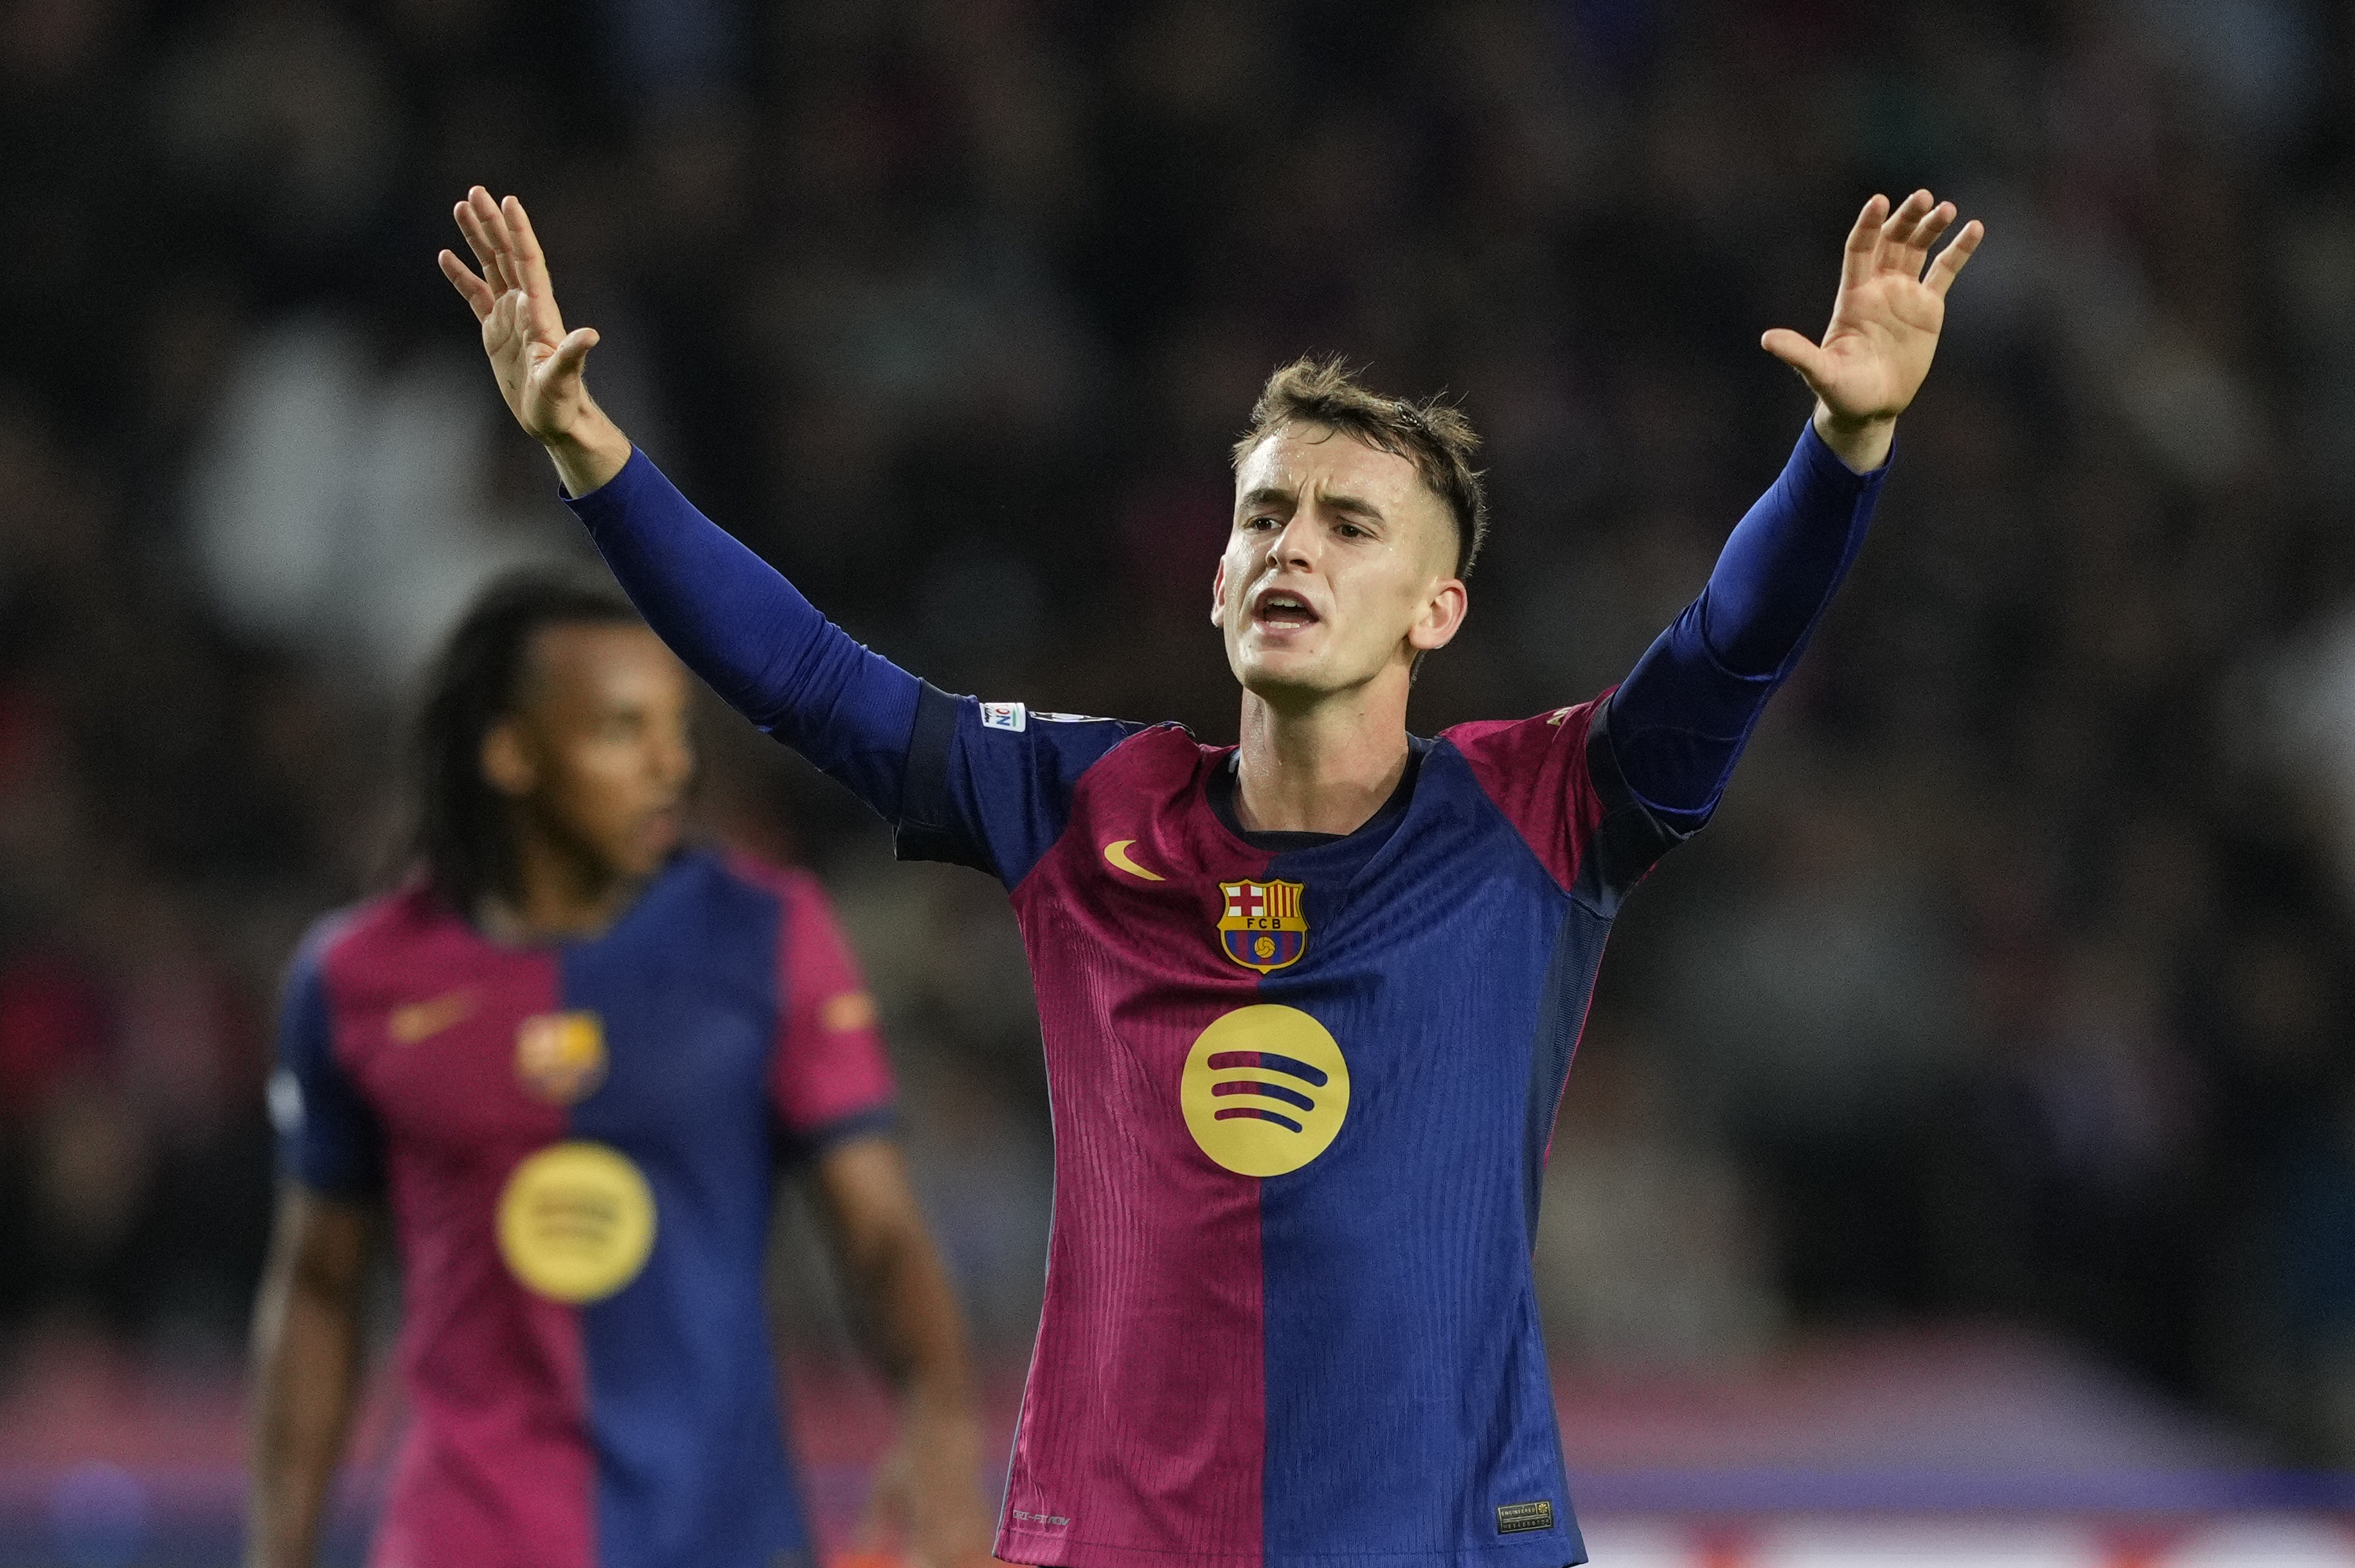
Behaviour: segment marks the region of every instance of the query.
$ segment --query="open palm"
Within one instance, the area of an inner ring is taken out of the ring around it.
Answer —
[[[582,377],[582,363],[600,336],[591,327],[567,333],[554,297],[543,253],[521,201],[512,195],[498,202],[478,185],[453,212],[482,270],[479,277],[449,250],[439,254],[440,268],[473,310],[482,328],[483,344],[506,401],[524,431],[545,443],[570,433],[591,404]]]
[[[1799,372],[1836,425],[1851,426],[1894,420],[1910,403],[1927,375],[1943,325],[1946,293],[1984,235],[1979,221],[1969,222],[1932,262],[1928,251],[1956,218],[1955,208],[1920,189],[1891,211],[1885,197],[1876,195],[1865,205],[1849,236],[1833,315],[1820,345],[1794,331],[1779,327],[1764,333],[1761,346]]]

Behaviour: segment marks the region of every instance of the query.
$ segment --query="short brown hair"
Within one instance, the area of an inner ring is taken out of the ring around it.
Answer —
[[[1264,385],[1252,412],[1250,428],[1232,448],[1232,461],[1237,469],[1267,436],[1286,424],[1316,424],[1353,437],[1376,449],[1411,461],[1429,490],[1446,506],[1458,533],[1458,577],[1468,575],[1487,531],[1487,503],[1480,473],[1469,462],[1480,440],[1460,410],[1433,397],[1416,403],[1375,393],[1361,384],[1342,358],[1304,357],[1276,370]]]

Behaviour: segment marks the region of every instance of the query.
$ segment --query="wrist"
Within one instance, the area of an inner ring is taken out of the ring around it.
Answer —
[[[633,448],[627,437],[593,402],[566,432],[542,438],[542,443],[557,471],[567,495],[576,500],[611,481],[626,465]]]
[[[1847,419],[1837,414],[1819,398],[1815,408],[1812,423],[1819,438],[1848,468],[1860,475],[1880,468],[1886,462],[1893,443],[1894,415]]]

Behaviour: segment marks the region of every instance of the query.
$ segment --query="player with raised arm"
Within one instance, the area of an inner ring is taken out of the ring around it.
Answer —
[[[815,1556],[789,1466],[762,1288],[778,1169],[805,1170],[852,1308],[902,1396],[901,1438],[869,1524],[900,1526],[920,1568],[959,1568],[984,1560],[988,1536],[962,1318],[890,1135],[893,1090],[863,981],[813,878],[680,843],[678,812],[691,770],[689,677],[612,585],[533,570],[495,582],[460,622],[434,668],[418,729],[416,872],[398,890],[320,923],[291,965],[271,1100],[287,1177],[256,1311],[249,1565],[308,1568],[357,1386],[365,1263],[387,1209],[403,1267],[402,1382],[410,1418],[370,1558],[380,1568],[811,1568]]]
[[[571,504],[647,620],[735,708],[842,781],[897,826],[900,853],[984,868],[1009,888],[1036,980],[1057,1143],[1048,1289],[998,1533],[1001,1558],[1077,1568],[1318,1568],[1336,1556],[1399,1568],[1477,1563],[1550,1568],[1584,1560],[1569,1500],[1529,1268],[1541,1175],[1556,1110],[1604,938],[1623,897],[1658,856],[1706,822],[1767,699],[1789,672],[1863,539],[1899,417],[1928,372],[1950,285],[1982,238],[1975,221],[1932,258],[1955,211],[1926,193],[1867,202],[1849,236],[1831,324],[1820,344],[1779,329],[1763,341],[1815,390],[1816,409],[1783,475],[1735,528],[1704,589],[1614,692],[1522,720],[1466,723],[1423,741],[1405,728],[1412,667],[1458,632],[1486,515],[1467,424],[1453,409],[1375,396],[1331,364],[1277,371],[1236,449],[1233,529],[1211,576],[1209,609],[1242,690],[1240,745],[1204,747],[1180,728],[1050,716],[944,694],[850,641],[775,572],[695,510],[592,402],[581,374],[595,333],[565,329],[525,209],[476,187],[455,212],[482,274],[444,251],[440,264],[472,308],[509,409],[550,453]]]

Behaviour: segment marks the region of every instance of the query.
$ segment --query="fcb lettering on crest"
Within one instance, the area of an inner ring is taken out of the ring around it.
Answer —
[[[1220,883],[1223,902],[1219,929],[1223,952],[1237,964],[1264,974],[1295,964],[1304,955],[1309,927],[1302,912],[1303,883],[1280,880],[1265,882],[1246,880]]]

